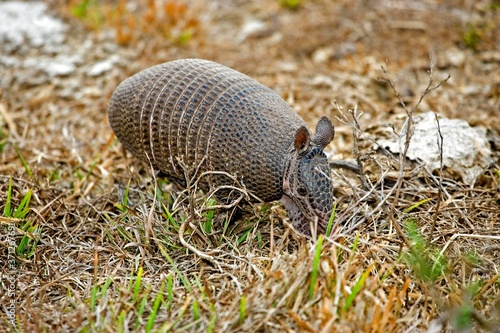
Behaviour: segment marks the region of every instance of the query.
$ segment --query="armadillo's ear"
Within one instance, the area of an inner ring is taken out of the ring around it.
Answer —
[[[335,133],[334,127],[330,119],[324,116],[318,121],[316,128],[316,132],[312,140],[315,144],[319,146],[323,149],[333,140]]]
[[[301,126],[297,131],[295,135],[295,139],[294,143],[296,151],[300,153],[308,149],[309,147],[310,140],[310,136],[309,132],[305,126]]]

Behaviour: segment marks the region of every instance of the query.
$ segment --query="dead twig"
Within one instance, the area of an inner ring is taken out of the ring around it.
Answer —
[[[434,214],[432,223],[431,227],[426,243],[426,247],[429,247],[433,236],[436,224],[442,198],[442,193],[443,171],[443,138],[437,113],[436,112],[435,117],[437,128],[438,135],[437,142],[439,154],[440,164],[439,182],[438,187],[438,191]]]
[[[402,152],[399,156],[399,176],[394,187],[396,191],[392,205],[388,210],[388,215],[401,238],[409,249],[414,252],[413,246],[403,231],[397,220],[394,217],[395,210],[401,194],[401,189],[404,177],[404,165],[411,140],[413,133],[413,117],[415,112],[422,102],[424,97],[431,92],[439,87],[451,77],[449,76],[434,86],[434,76],[433,78],[434,63],[432,57],[430,57],[430,64],[428,72],[429,76],[429,80],[427,85],[416,104],[409,109],[396,88],[393,81],[388,74],[388,61],[386,61],[386,66],[381,66],[385,78],[379,80],[388,84],[399,101],[400,104],[406,112],[407,118],[399,134],[400,140],[404,137],[404,144]]]

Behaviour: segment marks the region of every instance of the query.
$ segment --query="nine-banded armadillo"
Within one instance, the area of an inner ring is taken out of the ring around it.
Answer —
[[[197,59],[183,59],[162,64],[143,70],[122,82],[113,93],[108,110],[110,124],[116,135],[126,148],[138,158],[149,163],[177,184],[185,184],[186,177],[195,177],[205,171],[222,171],[234,176],[245,189],[265,202],[281,200],[294,227],[303,233],[311,234],[311,227],[317,223],[317,232],[324,232],[333,207],[333,188],[329,165],[323,149],[334,138],[334,127],[328,118],[322,116],[317,125],[315,135],[311,137],[305,123],[277,93],[240,72],[210,61]],[[201,178],[200,183],[205,189],[234,184],[233,180],[222,174]],[[190,167],[186,174],[185,166]]]

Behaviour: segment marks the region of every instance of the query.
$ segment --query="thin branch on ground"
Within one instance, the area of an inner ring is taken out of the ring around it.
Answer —
[[[443,134],[442,136],[439,120],[437,113],[436,112],[435,117],[437,129],[438,134],[437,143],[439,154],[440,165],[438,190],[433,219],[429,234],[426,242],[426,246],[429,247],[433,236],[436,225],[442,198],[442,193],[443,171]]]
[[[388,210],[388,214],[396,230],[406,245],[412,252],[414,251],[413,246],[401,228],[398,221],[394,218],[395,210],[399,200],[404,177],[404,167],[409,147],[413,133],[413,119],[415,111],[417,110],[424,98],[428,94],[439,87],[450,78],[450,76],[433,86],[434,82],[433,74],[434,66],[433,58],[430,58],[430,66],[428,71],[429,77],[428,84],[415,105],[409,109],[396,88],[393,81],[390,77],[388,71],[388,61],[386,61],[386,66],[381,66],[384,75],[384,79],[378,79],[386,83],[391,87],[394,94],[398,99],[400,104],[406,112],[407,118],[400,134],[400,140],[404,134],[405,139],[403,149],[399,156],[399,176],[394,187],[396,190],[392,205]]]

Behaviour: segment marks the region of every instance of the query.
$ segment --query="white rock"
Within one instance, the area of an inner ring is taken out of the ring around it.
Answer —
[[[59,55],[55,57],[48,57],[46,56],[34,58],[27,58],[22,65],[26,68],[32,68],[40,70],[48,74],[49,77],[66,76],[71,74],[76,71],[77,67],[82,61],[82,57],[78,55]]]
[[[332,47],[323,47],[325,48],[320,48],[314,51],[313,56],[312,54],[312,59],[314,63],[323,63],[327,62],[330,58],[332,58],[335,52],[334,48]]]
[[[263,22],[259,20],[249,20],[244,23],[238,34],[237,41],[242,42],[249,37],[257,35],[264,32],[267,28],[267,25]]]
[[[26,2],[14,1],[8,1],[6,2],[0,2],[0,49],[8,53],[14,51],[25,52],[32,48],[38,48],[43,50],[49,52],[56,46],[61,45],[65,39],[65,34],[67,27],[62,21],[49,15],[46,3],[35,1]]]
[[[441,133],[443,137],[443,167],[451,171],[458,173],[466,184],[473,185],[476,179],[493,161],[491,149],[484,128],[472,127],[464,120],[458,119],[450,119],[439,117],[439,122]],[[406,156],[414,161],[418,159],[425,162],[427,169],[432,172],[440,168],[440,158],[438,144],[438,130],[434,112],[428,112],[414,117],[414,133]],[[402,139],[386,140],[377,141],[385,148],[394,153],[398,153],[403,150],[405,138],[403,134]]]
[[[119,58],[117,55],[113,55],[108,58],[102,61],[95,63],[89,71],[88,74],[90,76],[98,76],[108,71],[110,71],[119,60]]]

